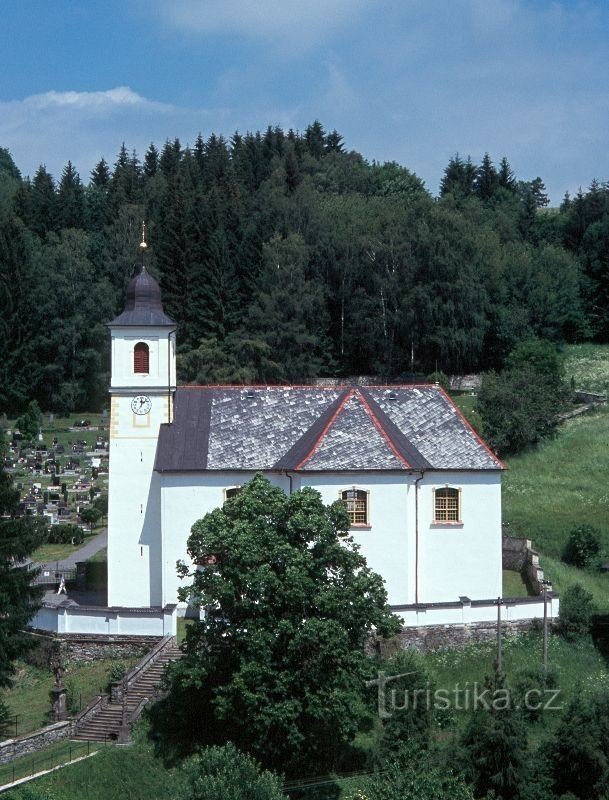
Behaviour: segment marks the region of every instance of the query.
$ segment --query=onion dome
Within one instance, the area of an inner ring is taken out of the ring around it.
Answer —
[[[143,265],[141,270],[129,283],[126,294],[126,303],[123,312],[108,324],[112,326],[158,326],[175,327],[176,323],[165,314],[162,304],[160,287],[155,279],[147,271]]]

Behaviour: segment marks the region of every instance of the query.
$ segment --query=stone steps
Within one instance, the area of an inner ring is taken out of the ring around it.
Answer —
[[[145,700],[152,700],[161,688],[162,679],[168,664],[182,656],[181,650],[169,643],[156,660],[140,672],[127,690],[125,704],[128,716]],[[84,720],[73,735],[72,739],[80,741],[116,741],[119,737],[123,720],[123,702],[109,702],[105,703],[99,712],[88,719]]]

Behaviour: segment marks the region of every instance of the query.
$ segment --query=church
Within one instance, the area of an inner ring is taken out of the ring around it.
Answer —
[[[179,615],[177,561],[186,557],[186,545],[192,524],[233,495],[258,471],[289,494],[309,485],[320,492],[325,503],[344,501],[351,523],[351,532],[371,568],[384,577],[390,605],[406,619],[412,610],[419,625],[436,619],[450,622],[451,609],[457,609],[463,622],[463,609],[484,601],[492,605],[502,593],[501,481],[503,465],[479,437],[439,385],[365,386],[176,386],[176,324],[164,313],[160,288],[144,266],[129,284],[124,311],[110,323],[112,364],[108,538],[108,607],[120,609],[175,609]]]

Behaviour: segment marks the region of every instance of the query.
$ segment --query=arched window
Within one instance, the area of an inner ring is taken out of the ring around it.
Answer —
[[[368,492],[363,490],[359,490],[354,487],[341,492],[341,500],[345,505],[352,526],[369,525],[369,511]]]
[[[455,522],[460,521],[461,517],[460,500],[460,490],[456,488],[445,487],[434,490],[434,521],[439,522]]]
[[[240,486],[232,487],[224,490],[225,496],[225,501],[233,498],[237,496],[241,490]]]
[[[140,342],[135,345],[134,352],[134,373],[139,374],[149,374],[149,349],[148,345],[142,342]]]

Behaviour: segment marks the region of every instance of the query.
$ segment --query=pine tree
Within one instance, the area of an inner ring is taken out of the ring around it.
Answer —
[[[103,157],[91,172],[90,181],[93,186],[100,189],[107,190],[110,184],[111,176],[110,169],[108,164]]]
[[[58,189],[57,198],[58,220],[60,228],[84,228],[85,212],[85,201],[84,190],[77,171],[69,160],[63,171]]]
[[[494,192],[498,185],[498,175],[496,170],[488,153],[485,153],[481,164],[477,171],[475,183],[475,192],[480,199],[484,200],[488,200],[493,196]]]
[[[517,182],[514,174],[506,157],[505,156],[501,159],[498,173],[498,185],[503,188],[509,191],[515,191],[517,187]]]
[[[153,142],[151,143],[145,155],[144,160],[143,169],[144,175],[148,178],[153,177],[156,173],[159,166],[159,153]]]
[[[35,174],[32,184],[31,209],[32,217],[32,229],[42,238],[49,232],[56,229],[57,211],[57,200],[55,192],[55,186],[53,178],[42,164]]]

